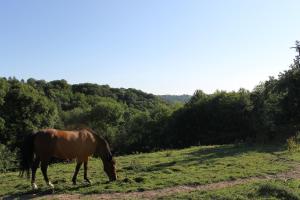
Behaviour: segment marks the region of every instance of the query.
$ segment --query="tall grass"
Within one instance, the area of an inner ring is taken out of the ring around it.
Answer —
[[[299,140],[300,136],[300,131],[298,131],[295,136],[293,136],[287,139],[287,148],[289,152],[296,152],[300,150]]]

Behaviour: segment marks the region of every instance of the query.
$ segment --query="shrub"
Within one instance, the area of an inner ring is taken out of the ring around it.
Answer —
[[[284,186],[279,186],[269,183],[271,184],[267,184],[260,186],[258,192],[261,196],[270,197],[275,197],[279,199],[286,200],[300,200],[300,199],[299,195],[295,193],[288,188]]]
[[[287,148],[289,152],[295,152],[299,150],[299,143],[298,141],[300,136],[300,132],[298,131],[295,136],[293,136],[287,139]]]
[[[0,172],[4,172],[16,170],[17,168],[17,164],[16,153],[14,152],[9,151],[9,150],[5,145],[1,144],[0,145]]]

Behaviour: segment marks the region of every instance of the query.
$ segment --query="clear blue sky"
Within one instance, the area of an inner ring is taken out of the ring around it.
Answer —
[[[294,0],[149,0],[109,0],[105,1],[97,0],[47,0],[0,0],[0,75],[5,77],[14,76],[19,79],[26,79],[30,78],[50,80],[65,79],[70,83],[77,83],[88,82],[102,84],[108,84],[113,87],[135,88],[156,94],[191,94],[198,88],[210,94],[217,89],[230,91],[243,87],[250,90],[261,81],[265,80],[271,75],[276,75],[281,71],[286,70],[294,57],[295,53],[290,47],[294,45],[295,40],[300,40],[300,0]]]

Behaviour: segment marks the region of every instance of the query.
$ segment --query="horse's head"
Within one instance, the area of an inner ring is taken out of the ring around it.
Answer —
[[[104,170],[109,178],[110,181],[115,181],[117,179],[116,168],[116,162],[114,158],[113,158],[111,154],[109,154],[106,158],[102,159],[103,161]]]
[[[116,162],[111,153],[110,148],[106,140],[103,138],[99,136],[96,136],[98,142],[96,152],[95,151],[96,156],[100,156],[100,159],[101,157],[103,163],[103,167],[105,172],[109,178],[110,181],[114,181],[117,179],[116,168]]]

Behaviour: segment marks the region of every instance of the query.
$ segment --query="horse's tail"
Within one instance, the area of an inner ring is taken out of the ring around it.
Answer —
[[[29,171],[32,167],[34,159],[34,141],[36,134],[34,133],[32,133],[28,135],[24,138],[23,144],[20,150],[19,158],[20,172],[20,176],[24,176],[24,171],[29,179]]]

